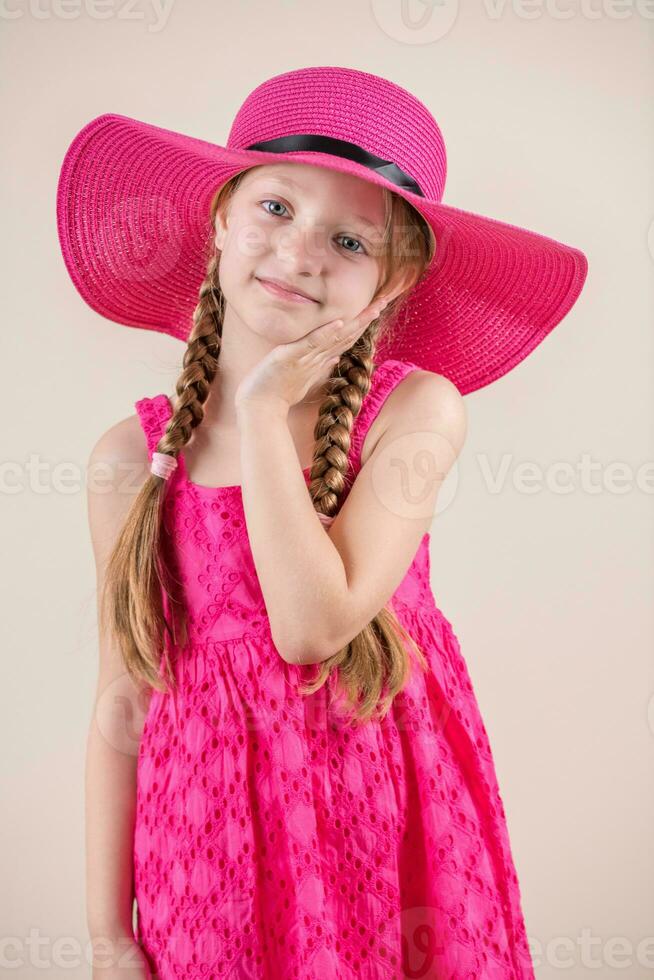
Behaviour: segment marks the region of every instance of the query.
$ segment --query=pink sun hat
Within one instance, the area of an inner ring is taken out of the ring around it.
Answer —
[[[428,222],[436,238],[436,251],[432,261],[399,310],[388,334],[377,346],[374,360],[399,359],[448,377],[463,395],[492,383],[520,363],[566,315],[579,296],[587,274],[587,260],[582,251],[532,231],[442,203],[447,168],[445,145],[439,126],[426,106],[407,90],[383,77],[345,67],[309,67],[277,75],[256,86],[237,111],[225,147],[111,112],[92,119],[73,139],[63,159],[57,187],[57,228],[64,261],[76,289],[92,309],[114,322],[188,339],[214,236],[208,208],[216,189],[235,174],[256,165],[299,162],[354,175],[404,197]]]

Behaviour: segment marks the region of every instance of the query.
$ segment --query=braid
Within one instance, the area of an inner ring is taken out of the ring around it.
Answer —
[[[344,352],[327,383],[328,393],[320,406],[318,422],[314,433],[316,444],[311,473],[310,493],[317,512],[333,517],[344,489],[353,425],[362,407],[364,398],[370,389],[373,370],[374,338],[378,321],[373,321],[350,349]]]
[[[177,595],[174,577],[166,562],[162,518],[167,481],[151,472],[133,503],[108,562],[101,606],[101,627],[113,632],[126,667],[133,680],[164,691],[177,687],[170,654],[179,647],[176,636],[186,634],[186,609]],[[418,236],[418,252],[410,252],[413,231],[427,229],[424,218],[400,197],[384,190],[387,214],[379,291],[388,283],[390,274],[409,274],[403,291],[340,358],[327,382],[314,434],[315,443],[309,491],[316,512],[334,517],[345,487],[353,425],[370,390],[377,344],[407,294],[431,261],[436,242]],[[320,662],[316,676],[302,690],[305,695],[315,693],[334,672],[353,711],[352,721],[362,723],[373,715],[384,716],[396,695],[403,689],[411,666],[407,645],[412,647],[420,667],[426,668],[424,654],[387,605],[360,632],[330,658]],[[204,418],[204,406],[217,374],[226,302],[219,283],[220,251],[209,241],[205,279],[202,283],[180,375],[176,384],[176,404],[156,450],[176,458]],[[227,207],[246,170],[219,187],[210,203],[210,237],[214,233],[217,211]],[[164,592],[168,600],[168,610],[164,609]]]
[[[405,643],[413,648],[419,665],[425,670],[427,664],[422,651],[400,623],[392,610],[384,606],[367,626],[344,647],[317,665],[317,673],[300,688],[306,696],[313,694],[326,683],[331,674],[336,674],[342,690],[352,710],[351,722],[355,724],[364,722],[374,715],[383,717],[396,695],[404,686],[409,676],[410,662]],[[353,424],[370,389],[375,366],[374,355],[379,335],[383,330],[388,316],[386,312],[372,322],[349,350],[343,353],[327,383],[328,392],[321,406],[315,432],[316,448],[309,489],[316,511],[333,517],[345,485]]]
[[[218,275],[219,253],[214,252],[209,259],[206,276],[199,290],[199,300],[193,315],[193,326],[189,335],[188,343],[183,359],[183,369],[175,385],[177,397],[172,416],[157,447],[157,451],[176,456],[190,440],[193,431],[204,419],[203,405],[207,399],[217,372],[222,335],[224,308],[224,297],[220,288]]]

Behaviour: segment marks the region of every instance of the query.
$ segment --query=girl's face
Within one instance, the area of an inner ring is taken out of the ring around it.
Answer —
[[[216,245],[221,251],[219,278],[226,302],[226,319],[232,314],[255,333],[275,344],[294,341],[321,324],[337,318],[352,319],[370,302],[378,286],[380,267],[375,252],[381,246],[385,213],[382,189],[358,178],[305,164],[264,165],[246,173],[229,204],[226,217],[216,215]],[[312,302],[296,302],[275,294],[260,283],[262,279],[276,279],[309,296]]]

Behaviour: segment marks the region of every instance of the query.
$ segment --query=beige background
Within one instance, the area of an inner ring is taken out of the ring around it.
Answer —
[[[468,397],[469,437],[431,533],[434,596],[459,635],[494,751],[538,978],[641,978],[654,967],[652,912],[652,756],[654,725],[652,662],[652,264],[654,257],[651,100],[653,3],[473,1],[440,6],[395,2],[175,2],[158,13],[151,3],[8,0],[0,13],[2,66],[3,362],[3,779],[2,968],[19,977],[89,977],[85,954],[83,763],[97,664],[93,558],[87,531],[84,474],[90,448],[105,429],[132,412],[135,399],[172,389],[184,349],[177,340],[106,322],[83,303],[65,272],[56,235],[54,204],[59,165],[70,140],[90,118],[110,110],[224,144],[234,112],[254,86],[274,73],[314,64],[350,66],[382,74],[410,89],[430,107],[442,128],[449,153],[445,202],[542,232],[586,251],[591,271],[580,302],[542,346],[505,378]],[[558,464],[569,465],[568,492],[557,492]],[[504,460],[507,470],[495,488],[492,478]],[[518,479],[525,464],[533,464],[526,486]]]

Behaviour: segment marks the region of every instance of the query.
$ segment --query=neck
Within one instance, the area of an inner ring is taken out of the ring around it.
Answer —
[[[242,380],[276,345],[253,333],[232,311],[228,305],[223,326],[217,373],[211,385],[210,393],[204,405],[204,425],[236,430],[237,420],[235,405],[235,395]],[[331,373],[329,368],[322,379],[309,390],[301,401],[291,406],[289,410],[289,426],[306,423],[307,417],[317,417],[319,408],[324,396],[325,385]]]

